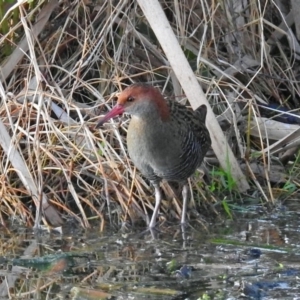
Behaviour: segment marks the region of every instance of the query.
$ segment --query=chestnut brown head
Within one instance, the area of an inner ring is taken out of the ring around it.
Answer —
[[[118,98],[117,103],[98,123],[95,128],[97,128],[104,124],[105,122],[114,117],[126,113],[142,118],[148,115],[156,115],[163,120],[167,119],[169,115],[169,109],[164,99],[159,90],[150,85],[138,83],[130,86],[117,95]]]

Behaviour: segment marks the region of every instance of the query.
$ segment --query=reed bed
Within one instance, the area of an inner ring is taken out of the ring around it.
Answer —
[[[37,227],[42,217],[44,222],[55,227],[63,223],[62,217],[69,220],[74,219],[84,227],[90,227],[93,220],[99,220],[101,231],[107,223],[121,225],[146,220],[154,205],[153,189],[133,166],[127,153],[125,138],[129,118],[114,119],[100,130],[94,130],[98,117],[108,111],[115,103],[115,94],[133,82],[147,82],[160,88],[165,95],[189,106],[188,101],[155,35],[137,2],[133,1],[49,1],[34,1],[34,6],[25,1],[12,5],[8,3],[1,4],[0,68],[0,161],[0,220],[4,226],[8,220]],[[278,192],[285,191],[291,194],[298,188],[299,100],[299,21],[293,9],[297,1],[245,1],[175,0],[171,1],[159,1],[186,57],[202,89],[251,188],[247,193],[248,198],[254,197],[274,204],[278,198]],[[230,162],[227,169],[221,168],[215,154],[211,150],[204,162],[205,173],[200,171],[190,180],[192,199],[189,212],[191,217],[198,217],[199,213],[217,217],[223,198],[229,196],[239,201],[245,199],[245,195],[236,192],[237,187],[231,175]],[[166,201],[162,205],[162,218],[174,219],[181,215],[181,204],[175,190],[163,183]]]

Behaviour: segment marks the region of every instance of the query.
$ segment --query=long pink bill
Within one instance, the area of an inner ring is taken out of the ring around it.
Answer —
[[[113,107],[111,111],[110,111],[103,117],[100,120],[95,127],[96,129],[100,127],[107,121],[112,118],[116,116],[121,115],[124,113],[124,107],[121,105],[117,104],[117,105]]]

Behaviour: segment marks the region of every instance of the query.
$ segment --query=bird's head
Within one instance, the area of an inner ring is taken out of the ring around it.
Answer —
[[[105,122],[114,117],[126,113],[142,118],[150,116],[156,118],[161,118],[163,121],[168,119],[169,115],[169,110],[168,106],[166,102],[161,94],[158,89],[146,84],[137,83],[130,86],[117,95],[118,100],[116,105],[102,118],[100,120],[96,126],[96,128],[102,126]]]

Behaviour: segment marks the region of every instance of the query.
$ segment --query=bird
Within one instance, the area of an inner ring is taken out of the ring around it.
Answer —
[[[146,83],[133,83],[118,94],[117,95],[117,104],[104,116],[99,120],[95,128],[99,128],[110,119],[125,113],[131,115],[131,119],[127,131],[127,147],[129,155],[133,163],[143,176],[149,179],[155,190],[155,205],[150,223],[148,224],[149,228],[154,228],[159,210],[162,197],[160,186],[160,182],[164,180],[171,183],[176,182],[183,184],[182,193],[183,200],[182,209],[181,224],[184,224],[186,220],[186,210],[189,193],[188,184],[188,180],[202,163],[204,157],[211,145],[211,140],[209,132],[205,124],[207,112],[207,105],[202,105],[194,111],[183,105],[170,99],[165,99],[159,90],[155,87]]]

